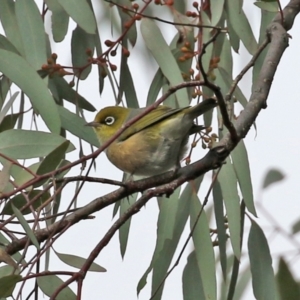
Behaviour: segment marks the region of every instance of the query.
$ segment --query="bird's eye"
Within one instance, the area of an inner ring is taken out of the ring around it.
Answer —
[[[111,116],[109,116],[105,118],[105,124],[107,125],[111,125],[115,122],[115,118]]]

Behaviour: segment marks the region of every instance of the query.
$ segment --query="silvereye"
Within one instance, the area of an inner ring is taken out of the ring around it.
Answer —
[[[188,143],[189,135],[196,133],[205,128],[194,123],[194,119],[218,105],[217,102],[210,98],[193,107],[177,108],[173,108],[163,105],[159,106],[143,117],[124,131],[106,150],[106,154],[109,160],[118,168],[132,175],[149,176],[158,174],[180,166],[180,161],[185,155],[188,148]],[[134,109],[114,106],[116,107],[107,107],[98,112],[93,122],[86,124],[93,127],[101,145],[108,140],[129,120],[143,112],[145,108]]]

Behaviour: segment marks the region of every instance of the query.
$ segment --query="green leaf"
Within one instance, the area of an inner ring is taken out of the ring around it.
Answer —
[[[137,36],[136,24],[134,23],[127,32],[124,38],[123,37],[123,41],[127,39],[130,41],[132,46],[134,46],[136,42]],[[132,16],[123,10],[123,8],[117,7],[117,9],[121,19],[121,24],[122,28],[125,28],[126,23],[132,21]],[[123,7],[131,7],[132,5],[131,1],[129,0],[116,0],[115,3],[120,5]]]
[[[33,173],[35,174],[41,163],[42,162],[37,162],[27,167],[26,169],[16,165],[13,165],[11,174],[14,179],[15,179],[14,184],[17,186],[21,186],[25,183],[34,178],[34,176],[29,172],[26,170],[28,169]],[[28,188],[27,191],[31,191],[32,190],[32,186]]]
[[[277,13],[279,9],[278,4],[275,0],[275,2],[273,2],[257,1],[253,3],[255,4],[253,5],[255,5],[261,9],[266,11],[271,12]]]
[[[45,174],[54,170],[59,166],[61,162],[64,158],[67,150],[70,144],[71,143],[67,140],[60,145],[45,157],[45,158],[41,163],[37,171],[37,174],[40,175]],[[36,187],[40,186],[45,183],[48,179],[47,179],[40,181],[33,186]]]
[[[15,4],[15,11],[21,37],[23,42],[25,58],[30,65],[36,70],[40,69],[43,64],[47,63],[45,31],[44,30],[44,25],[42,20],[41,15],[36,4],[34,0],[18,0]]]
[[[123,259],[126,251],[128,241],[130,226],[131,222],[131,218],[129,218],[121,227],[119,230],[119,238],[121,255]],[[130,208],[134,202],[135,204],[138,194],[139,193],[134,193],[136,194],[131,195],[126,198],[121,200],[120,203],[120,207],[119,214],[120,212],[120,217]]]
[[[224,10],[224,6],[225,0],[220,0],[216,1],[212,1],[210,4],[210,10],[212,14],[211,25],[213,26],[217,26],[222,16]]]
[[[157,237],[156,244],[150,265],[141,278],[137,287],[137,293],[138,295],[147,283],[146,278],[153,268],[152,285],[152,294],[154,293],[160,284],[166,273],[169,267],[176,249],[179,240],[188,218],[190,209],[191,195],[194,191],[194,185],[188,184],[179,198],[180,188],[176,189],[170,198],[160,197],[160,210],[157,227]],[[163,287],[158,291],[156,299],[160,299]],[[199,187],[199,183],[204,177],[200,177],[197,182]]]
[[[19,53],[24,54],[24,48],[20,31],[18,25],[18,21],[15,12],[15,2],[12,0],[1,0],[1,5],[0,14],[1,24],[9,41],[12,43]]]
[[[8,275],[10,276],[5,276],[1,278],[0,279],[0,297],[7,297],[11,296],[17,283],[22,280],[22,276],[18,275]]]
[[[225,3],[225,9],[227,13],[228,21],[234,29],[234,30],[243,43],[246,48],[251,55],[254,55],[258,47],[257,43],[253,34],[251,27],[247,18],[240,4],[240,0],[226,0]]]
[[[204,210],[203,210],[194,231],[193,235],[193,239],[197,261],[198,266],[200,274],[202,281],[203,290],[205,295],[205,299],[209,299],[214,300],[217,296],[216,277],[215,260],[213,247],[207,218]],[[191,219],[190,220],[190,228],[192,229],[196,221],[198,215],[202,207],[198,198],[197,195],[192,195],[192,204],[190,208]]]
[[[232,79],[226,70],[221,67],[217,67],[219,68],[215,70],[215,73],[217,77],[217,82],[220,83],[221,89],[222,87],[223,94],[227,94],[230,89],[233,81]],[[245,97],[243,93],[237,85],[233,94],[241,105],[244,107],[246,106],[248,102],[246,97]],[[218,73],[218,71],[221,77],[222,78],[219,77]],[[221,79],[221,81],[218,80]]]
[[[16,252],[12,257],[15,259],[13,260],[20,262],[22,264],[26,264],[26,261],[23,259],[23,255],[20,254],[20,252]],[[0,243],[4,245],[9,245],[7,244],[11,243],[11,239],[10,242],[0,231]]]
[[[300,219],[294,223],[292,227],[292,233],[294,234],[299,232],[300,230]]]
[[[243,295],[246,293],[248,284],[249,284],[251,277],[250,266],[248,265],[244,270],[241,274],[240,272],[239,278],[235,291],[234,295],[233,300],[239,300],[244,299]]]
[[[281,256],[279,263],[278,272],[276,276],[277,284],[281,298],[282,299],[295,300],[299,300],[300,298],[300,288],[298,283],[293,276],[288,266],[283,258]]]
[[[152,295],[156,291],[163,280],[169,268],[188,218],[190,211],[190,207],[192,199],[192,195],[197,192],[204,177],[200,177],[188,184],[179,197],[180,188],[178,188],[174,194],[170,198],[162,197],[160,199],[160,211],[157,230],[157,241],[155,250],[151,264],[153,268],[152,283]],[[158,291],[157,296],[153,299],[160,299],[163,291],[164,283]]]
[[[0,268],[0,278],[11,275],[16,271],[18,274],[19,272],[19,271],[14,269],[17,269],[14,266],[10,265],[6,265],[1,267]]]
[[[220,61],[218,64],[218,68],[223,68],[221,69],[226,70],[227,75],[228,73],[229,80],[229,84],[233,83],[232,82],[233,74],[233,64],[232,49],[229,40],[227,36],[225,36],[223,40],[223,42],[222,46],[219,47],[222,48],[215,51],[220,51]],[[220,73],[224,81],[223,75],[222,70]],[[228,92],[228,87],[227,89],[223,91],[226,92]],[[219,40],[218,38],[217,42]]]
[[[7,202],[2,211],[1,214],[6,215],[12,215],[14,212],[12,208],[12,204],[22,212],[23,216],[24,215],[31,213],[31,209],[27,208],[21,211],[21,208],[28,203],[27,202],[27,201],[23,195],[24,194],[18,194]],[[34,190],[29,193],[27,193],[27,194],[29,201],[36,197],[39,193],[40,194],[42,195],[30,206],[32,206],[34,210],[36,210],[48,200],[51,196],[49,192],[45,192],[41,193],[43,191],[41,190]]]
[[[11,206],[14,213],[24,230],[34,246],[38,249],[36,250],[40,250],[39,241],[38,243],[37,239],[32,230],[28,224],[26,220],[22,214],[19,209],[18,209],[12,204]]]
[[[58,2],[64,9],[75,22],[84,30],[88,33],[90,34],[94,34],[95,33],[97,24],[96,25],[95,17],[91,9],[86,0],[58,0]]]
[[[264,234],[262,230],[259,226],[255,221],[251,220],[251,227],[248,240],[248,247],[249,255],[252,277],[252,281],[253,291],[256,299],[273,300],[275,299],[275,290],[276,290],[274,274],[272,266],[272,260],[268,244]]]
[[[60,253],[56,251],[55,252],[57,256],[58,256],[60,260],[68,265],[76,268],[81,269],[84,264],[85,264],[87,259],[75,255]],[[94,262],[93,262],[88,270],[90,271],[97,272],[106,272],[106,269],[102,267]]]
[[[206,48],[205,53],[202,58],[202,62],[203,68],[206,73],[208,73],[210,65],[210,63],[213,53],[213,43],[210,43]],[[211,26],[211,20],[207,13],[202,10],[200,12],[200,16],[202,24],[205,25]],[[212,36],[212,32],[210,28],[204,28],[202,29],[203,35],[202,40],[204,41],[202,42],[207,42],[211,37]]]
[[[69,21],[69,17],[65,10],[63,8],[59,3],[58,0],[45,0],[45,2],[49,9],[52,13],[51,17],[52,29],[53,38],[55,42],[62,42],[67,33],[68,29]]]
[[[62,137],[53,133],[41,132],[26,130],[12,129],[0,133],[0,152],[14,159],[24,159],[45,156],[47,155],[57,147],[67,140]],[[67,152],[74,150],[74,147],[71,143]]]
[[[48,275],[50,276],[45,276],[37,277],[37,283],[39,287],[47,296],[51,296],[64,282],[58,276],[54,275]],[[77,298],[74,292],[73,292],[69,286],[68,286],[61,290],[60,293],[56,296],[55,300],[76,300]]]
[[[19,93],[20,92],[15,92],[7,102],[6,104],[2,109],[0,113],[0,124],[1,124],[5,116],[9,110],[12,106]]]
[[[127,57],[123,56],[122,54],[121,62],[120,83],[118,99],[120,102],[122,99],[122,94],[124,90],[127,106],[133,108],[137,108],[140,106],[139,105],[134,85],[130,70],[127,63],[128,62]]]
[[[158,64],[162,71],[164,75],[168,80],[171,86],[175,86],[183,82],[183,80],[180,69],[169,47],[163,37],[160,30],[156,24],[152,21],[148,19],[142,19],[141,24],[141,32],[146,45],[151,52]],[[180,106],[189,106],[189,100],[188,95],[186,89],[180,89],[175,93],[177,98],[178,104],[180,103]]]
[[[147,99],[147,103],[146,105],[148,106],[154,103],[155,102],[162,87],[163,81],[164,81],[164,77],[162,72],[161,69],[158,69],[154,77],[149,89]]]
[[[60,133],[60,121],[56,106],[54,101],[49,92],[47,87],[45,83],[34,70],[23,58],[16,54],[5,50],[0,50],[0,71],[4,73],[8,77],[17,85],[22,89],[30,99],[32,104],[36,110],[40,113],[47,126],[52,132],[56,133]]]
[[[20,115],[19,113],[15,113],[17,114],[6,115],[2,121],[0,125],[0,133],[7,130],[12,129],[13,129]]]
[[[247,150],[242,139],[233,151],[232,151],[231,155],[233,163],[234,170],[235,170],[241,191],[244,200],[247,208],[254,216],[257,216],[254,204],[253,193],[252,183],[250,171],[250,167],[248,157]]]
[[[3,166],[3,168],[0,172],[0,195],[5,192],[6,189],[9,183],[11,167],[12,167],[12,163],[10,162]]]
[[[7,38],[7,37],[4,36],[0,34],[0,48],[6,50],[7,50],[11,52],[15,52],[13,53],[19,54],[18,50],[15,47]]]
[[[3,74],[2,75],[0,81],[0,107],[1,109],[3,105],[9,90],[11,90],[10,89],[12,82],[8,77]]]
[[[93,56],[95,44],[94,34],[89,34],[80,27],[78,25],[73,31],[71,41],[72,64],[74,68],[74,74],[82,80],[86,79],[89,74],[90,74],[92,67],[88,60],[90,56],[86,53],[88,49],[91,53],[90,55]]]
[[[49,88],[51,91],[58,104],[60,104],[62,99],[74,104],[77,107],[93,112],[96,110],[94,106],[90,103],[82,96],[75,91],[67,82],[64,78],[58,76],[54,76],[54,77],[49,79]]]
[[[240,237],[241,231],[240,222],[241,218],[240,213],[240,200],[238,195],[237,186],[237,179],[232,165],[229,158],[227,158],[225,163],[222,167],[219,173],[218,177],[218,181],[220,184],[224,201],[225,202],[226,212],[227,216],[230,235],[230,239],[235,256],[239,259],[241,254],[240,243]]]
[[[225,223],[224,213],[223,200],[222,193],[220,185],[218,181],[216,181],[213,187],[213,196],[215,215],[215,219],[217,227],[218,244],[219,248],[220,261],[224,280],[226,280],[227,270],[227,262],[226,247],[227,237]]]
[[[81,118],[77,115],[71,112],[65,108],[61,106],[58,106],[58,108],[62,123],[62,127],[70,132],[76,136],[93,145],[94,146],[99,147],[99,142],[97,138],[95,133],[91,127],[87,126],[86,125],[85,127],[86,123],[83,118]]]
[[[267,28],[272,21],[276,14],[277,13],[273,13],[263,10],[261,10],[261,20],[260,25],[259,40],[259,44],[260,44],[267,38],[266,36],[266,32]],[[257,79],[262,67],[263,62],[264,62],[267,51],[269,46],[267,46],[259,56],[256,61],[253,67],[252,82],[256,84]],[[252,84],[252,88],[255,87],[255,84]]]
[[[203,289],[200,273],[198,268],[196,267],[198,262],[196,256],[195,251],[194,251],[189,254],[187,261],[187,263],[183,271],[182,277],[183,299],[186,300],[205,299],[205,295]]]
[[[277,182],[278,182],[282,181],[285,177],[285,176],[280,170],[276,169],[270,169],[265,176],[265,177],[263,181],[263,189],[265,189],[271,185]]]

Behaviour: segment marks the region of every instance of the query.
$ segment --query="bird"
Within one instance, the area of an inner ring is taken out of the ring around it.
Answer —
[[[121,170],[131,175],[135,175],[145,177],[156,175],[173,169],[175,172],[180,166],[180,162],[184,157],[188,149],[188,144],[189,136],[203,130],[205,126],[195,124],[194,119],[217,106],[217,102],[214,98],[209,98],[196,105],[182,108],[173,108],[164,105],[160,105],[124,130],[122,134],[106,148],[105,152],[110,162]],[[147,108],[129,108],[118,106],[110,106],[104,108],[97,113],[94,121],[85,125],[93,127],[101,146],[110,139],[123,125],[134,117],[142,113]]]

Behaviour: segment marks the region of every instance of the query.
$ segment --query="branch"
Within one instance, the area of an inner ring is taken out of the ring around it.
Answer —
[[[237,140],[232,139],[232,135],[228,132],[218,144],[218,146],[212,149],[200,160],[190,165],[180,169],[175,175],[173,171],[133,182],[128,182],[125,186],[120,188],[115,191],[97,199],[61,220],[43,229],[35,231],[36,238],[40,242],[45,241],[49,236],[53,236],[67,228],[86,218],[91,214],[132,194],[138,192],[160,185],[160,187],[148,192],[140,198],[139,203],[143,201],[148,201],[153,197],[159,194],[170,194],[178,186],[190,180],[192,180],[221,165],[223,161],[235,147],[241,139],[245,137],[259,113],[265,106],[275,72],[282,56],[288,44],[288,35],[286,31],[292,27],[294,20],[300,9],[300,0],[291,0],[289,4],[283,9],[284,21],[284,28],[281,24],[281,18],[278,14],[268,27],[267,32],[271,42],[259,75],[257,81],[254,85],[253,92],[247,105],[244,110],[234,124],[237,134]],[[6,247],[6,252],[11,255],[24,248],[29,239],[26,237],[21,239],[14,241]],[[199,85],[203,85],[203,82],[187,82],[170,89],[155,105],[163,101],[167,97],[178,89],[183,87]],[[89,159],[103,151],[112,141],[112,139],[96,151],[84,159]],[[125,217],[129,218],[138,211],[134,210]],[[119,135],[127,128],[123,128],[116,134]],[[75,165],[82,162],[82,160],[72,163]],[[56,170],[54,175],[63,170],[63,167],[58,171]],[[40,177],[46,178],[50,175],[46,174]],[[120,224],[127,220],[120,219]],[[66,169],[71,166],[65,166]]]

